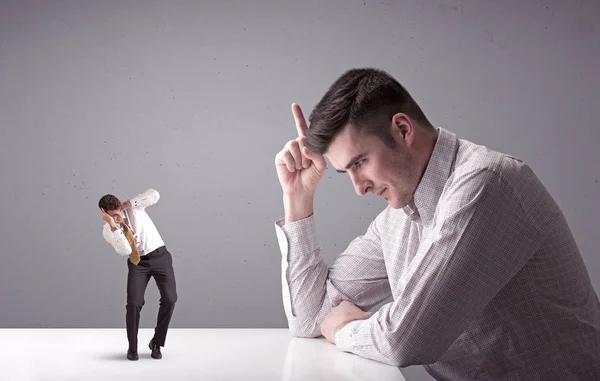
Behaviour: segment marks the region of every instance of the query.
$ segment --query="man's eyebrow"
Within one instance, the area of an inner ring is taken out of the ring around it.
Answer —
[[[366,154],[367,153],[363,153],[356,155],[350,159],[348,163],[345,167],[345,170],[335,170],[339,173],[346,173],[346,172],[350,167],[351,169],[352,165],[363,158]]]

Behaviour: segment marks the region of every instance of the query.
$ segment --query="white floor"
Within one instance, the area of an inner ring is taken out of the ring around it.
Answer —
[[[198,380],[404,380],[399,369],[342,352],[322,339],[304,339],[292,338],[287,329],[243,329],[238,330],[200,329],[169,329],[166,347],[162,348],[163,360],[152,360],[147,345],[153,334],[152,329],[141,329],[139,335],[139,361],[126,360],[127,341],[125,329],[0,329],[0,381],[101,381],[136,380],[155,381]]]

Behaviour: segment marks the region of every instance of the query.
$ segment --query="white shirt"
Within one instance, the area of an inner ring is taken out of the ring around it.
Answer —
[[[386,208],[370,225],[365,235],[355,238],[329,269],[324,261],[317,239],[314,217],[285,224],[281,219],[275,225],[282,256],[282,279],[284,308],[291,331],[298,336],[315,337],[320,335],[320,324],[331,309],[345,299],[368,311],[391,296],[394,301],[384,305],[368,319],[351,322],[335,334],[337,348],[371,359],[398,366],[423,365],[431,375],[440,380],[600,380],[600,304],[577,246],[561,210],[530,168],[517,159],[461,139],[441,128],[440,133],[426,170],[410,205],[402,209]]]
[[[124,210],[124,214],[128,224],[134,235],[140,256],[145,255],[164,245],[164,243],[159,233],[151,219],[145,210],[149,206],[156,204],[160,196],[156,190],[152,189],[148,190],[130,199],[131,207]],[[103,227],[103,236],[106,241],[111,244],[117,253],[124,256],[130,255],[132,250],[130,245],[125,236],[123,230],[119,223],[117,229],[113,232],[109,224],[105,223]]]

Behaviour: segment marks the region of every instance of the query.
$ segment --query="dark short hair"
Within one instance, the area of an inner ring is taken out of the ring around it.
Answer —
[[[393,146],[394,142],[389,130],[391,119],[396,113],[404,113],[424,127],[432,127],[421,109],[406,89],[390,75],[382,70],[371,68],[360,68],[347,71],[334,82],[313,110],[309,118],[310,127],[307,133],[307,140],[306,144],[311,151],[320,154],[326,153],[332,141],[346,125],[351,124],[356,128],[370,134],[378,136],[389,146]]]
[[[122,203],[121,202],[118,198],[113,195],[109,194],[108,194],[104,196],[99,200],[99,207],[105,210],[106,211],[118,210],[122,207]]]

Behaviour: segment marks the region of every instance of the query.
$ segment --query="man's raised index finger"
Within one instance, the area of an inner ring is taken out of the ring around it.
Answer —
[[[292,110],[294,117],[298,134],[299,137],[305,137],[308,128],[303,114],[301,109],[299,105],[293,102],[292,106]]]

